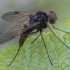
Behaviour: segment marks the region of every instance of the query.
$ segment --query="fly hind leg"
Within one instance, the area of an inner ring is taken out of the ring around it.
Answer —
[[[18,54],[20,50],[20,48],[24,43],[25,41],[28,36],[28,35],[21,34],[19,42],[19,47],[16,54],[15,55],[13,59],[10,63],[10,64],[7,65],[10,66],[13,62]]]

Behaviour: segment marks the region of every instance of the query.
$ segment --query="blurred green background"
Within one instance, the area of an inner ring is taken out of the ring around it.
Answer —
[[[55,26],[60,29],[62,29],[66,31],[69,31],[70,33],[70,0],[60,0],[62,1],[58,0],[0,0],[0,17],[5,13],[12,11],[39,11],[39,10],[43,11],[47,13],[51,10],[55,11],[59,20],[57,20]],[[10,23],[6,21],[4,21],[1,17],[0,19],[0,38],[6,33],[7,33],[8,30],[15,25],[17,24]],[[19,40],[19,36],[14,39],[4,44],[0,45],[0,48],[1,50],[5,47],[13,46],[17,44],[18,44]],[[45,32],[46,30],[46,32],[50,30],[46,29]]]

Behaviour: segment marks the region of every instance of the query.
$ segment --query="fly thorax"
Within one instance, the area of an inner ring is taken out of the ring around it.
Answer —
[[[37,30],[44,30],[42,29],[47,27],[47,25],[46,25],[48,21],[48,17],[46,13],[41,11],[39,11],[37,12],[33,15],[30,15],[30,20],[36,22],[37,26],[36,27]]]
[[[41,31],[47,27],[46,23],[41,23],[36,26],[36,30]]]
[[[42,23],[48,22],[48,17],[46,13],[41,11],[39,11],[33,15],[30,15],[30,20],[32,20],[37,23],[39,24]]]

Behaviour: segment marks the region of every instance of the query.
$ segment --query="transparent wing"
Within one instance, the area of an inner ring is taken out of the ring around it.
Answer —
[[[23,33],[29,29],[37,25],[37,24],[31,21],[27,22],[25,22],[25,24],[23,26],[19,24],[10,29],[7,33],[7,34],[4,35],[0,40],[0,44],[2,44],[12,39],[18,35],[19,35]]]
[[[13,11],[15,12],[11,12],[5,13],[6,14],[2,15],[2,19],[6,20],[6,21],[14,23],[19,22],[17,23],[23,22],[29,19],[29,15],[36,13],[34,12],[27,13],[25,12],[19,12]]]

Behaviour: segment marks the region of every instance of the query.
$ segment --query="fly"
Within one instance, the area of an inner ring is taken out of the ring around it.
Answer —
[[[53,28],[54,28],[60,31],[67,33],[68,33],[70,32],[66,32],[55,27],[54,27],[53,23],[54,24],[57,18],[57,16],[55,12],[53,11],[49,11],[49,13],[48,14],[42,11],[28,13],[24,12],[20,12],[14,11],[16,12],[9,12],[3,15],[2,18],[7,21],[9,22],[13,22],[14,24],[14,22],[18,23],[18,24],[10,29],[0,40],[0,44],[2,44],[13,39],[14,38],[18,35],[20,35],[19,46],[19,47],[16,54],[15,55],[13,59],[10,63],[10,64],[7,65],[10,66],[15,59],[18,54],[20,50],[20,49],[29,35],[36,33],[40,32],[38,33],[40,33],[37,38],[32,41],[32,43],[37,40],[40,35],[41,37],[43,42],[48,56],[49,60],[52,66],[53,64],[49,56],[49,55],[46,45],[44,41],[44,39],[42,35],[43,29],[47,28],[48,27],[54,35],[57,39],[58,38],[59,41],[63,43],[66,47],[70,49],[69,47],[56,36],[50,27],[49,28],[48,22],[52,24]],[[33,31],[36,30],[35,32]]]

